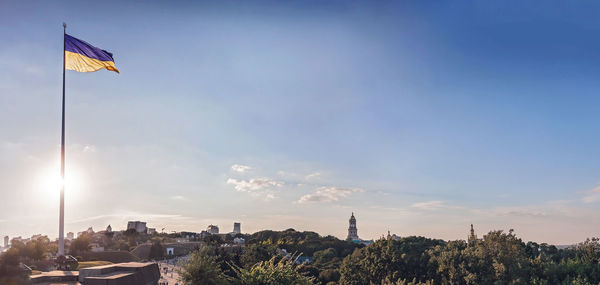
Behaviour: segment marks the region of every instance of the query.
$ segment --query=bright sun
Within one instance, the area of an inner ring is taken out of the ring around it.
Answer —
[[[60,175],[60,168],[50,167],[41,172],[36,182],[39,193],[41,195],[45,198],[50,199],[58,198],[63,181]],[[76,193],[81,186],[80,176],[76,169],[68,169],[68,172],[65,173],[65,193]]]

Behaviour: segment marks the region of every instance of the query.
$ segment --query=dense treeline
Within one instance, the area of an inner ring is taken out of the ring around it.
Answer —
[[[449,242],[421,237],[407,237],[396,240],[382,239],[365,247],[331,237],[320,237],[316,233],[288,230],[283,232],[265,231],[251,235],[244,250],[221,252],[215,249],[204,252],[218,269],[220,281],[213,284],[289,284],[289,278],[297,278],[299,284],[468,284],[600,284],[600,245],[598,239],[589,239],[571,248],[559,249],[552,245],[531,242],[525,243],[511,231],[492,231],[479,240],[469,243],[460,240]],[[288,263],[284,266],[277,264],[283,260],[300,260],[296,257],[283,254],[281,249],[312,257],[312,261],[308,264],[296,265]],[[275,275],[285,282],[270,278],[267,283],[256,282]],[[200,258],[196,255],[196,262],[190,262],[196,266]],[[189,279],[187,284],[197,284]],[[284,271],[274,274],[279,268]],[[252,275],[252,280],[243,279]]]
[[[345,259],[340,269],[340,284],[355,284],[384,283],[395,284],[408,281],[427,284],[600,284],[600,247],[597,239],[590,239],[572,248],[559,250],[554,246],[530,242],[525,244],[511,232],[493,231],[486,235],[480,240],[470,243],[462,241],[441,242],[423,238],[408,237],[397,240],[381,240],[370,246],[356,251]]]
[[[285,231],[263,231],[243,236],[246,240],[246,246],[222,246],[230,237],[205,239],[206,246],[193,253],[189,263],[185,264],[183,275],[187,284],[399,284],[579,284],[600,284],[600,244],[597,238],[589,239],[570,248],[560,249],[552,245],[529,242],[525,243],[512,232],[492,231],[479,240],[468,243],[464,241],[446,241],[421,237],[408,237],[397,239],[381,239],[367,247],[328,236],[323,237],[313,232],[300,232],[290,229]],[[19,275],[21,263],[42,267],[49,257],[55,255],[57,249],[46,237],[25,243],[14,242],[12,248],[0,256],[0,284],[9,284],[7,276]],[[71,244],[70,251],[74,253],[90,249],[88,239],[82,236]],[[155,236],[157,254],[163,251],[159,239]]]
[[[57,251],[57,246],[50,243],[49,237],[44,236],[25,243],[14,239],[10,249],[0,255],[0,284],[4,285],[21,284],[25,284],[26,282],[25,273],[21,264],[27,264],[34,269],[46,269],[50,267],[51,263],[48,259],[49,256],[54,256]]]
[[[317,233],[308,231],[302,232],[295,231],[294,229],[288,229],[284,231],[274,231],[268,230],[257,232],[247,237],[246,244],[269,244],[276,245],[278,248],[283,249],[290,253],[300,253],[305,256],[312,256],[319,251],[328,250],[333,250],[338,257],[344,257],[352,253],[357,248],[363,247],[362,245],[343,241],[331,235],[323,237]]]

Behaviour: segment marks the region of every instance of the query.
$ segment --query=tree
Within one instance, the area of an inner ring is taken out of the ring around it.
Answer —
[[[216,285],[229,283],[228,278],[222,271],[215,257],[210,255],[210,249],[205,246],[192,253],[188,262],[182,265],[182,270],[180,271],[180,275],[184,284],[193,285],[199,284]]]
[[[139,235],[140,234],[136,231],[137,230],[132,228],[125,231],[123,234],[128,240],[129,242],[129,246],[131,246],[132,247],[137,245],[137,239]]]
[[[32,240],[26,244],[28,255],[29,258],[35,261],[37,261],[41,260],[45,258],[50,249],[49,246],[50,242],[47,236],[43,236],[36,239]]]
[[[242,255],[240,260],[243,267],[247,269],[260,262],[269,260],[278,254],[278,250],[276,246],[272,245],[257,244],[253,244],[245,247]]]
[[[434,267],[430,265],[430,256],[427,250],[436,246],[445,244],[440,240],[435,240],[422,237],[406,237],[397,241],[393,240],[380,240],[371,245],[361,249],[355,250],[354,253],[344,259],[340,268],[340,284],[368,284],[372,282],[379,284],[385,280],[392,282],[396,282],[400,280],[415,280],[418,282],[427,282],[436,276]]]
[[[313,257],[314,263],[320,264],[324,264],[332,261],[337,258],[337,254],[334,248],[328,248],[328,249],[317,251],[313,254]]]
[[[321,271],[319,274],[319,280],[322,284],[326,284],[330,282],[335,282],[339,281],[340,277],[340,274],[338,270],[332,269],[328,269]]]
[[[23,277],[23,272],[19,266],[20,258],[19,248],[14,247],[9,249],[5,252],[0,255],[0,284],[18,285],[19,284],[27,284],[27,280]]]
[[[79,237],[73,240],[70,245],[69,248],[69,253],[72,255],[76,256],[89,251],[91,248],[90,243],[90,239],[89,235],[85,234],[84,234]]]
[[[437,274],[441,275],[440,280],[445,284],[466,284],[470,273],[467,269],[471,263],[467,258],[464,251],[467,247],[467,242],[460,240],[458,241],[451,241],[444,245],[439,245],[429,250],[431,258],[430,262],[437,268]]]
[[[471,265],[468,269],[472,276],[473,284],[478,284],[500,282],[504,284],[526,284],[529,280],[529,276],[531,264],[525,252],[526,245],[510,230],[508,234],[501,231],[493,231],[484,236],[482,240],[477,242],[474,246],[470,246],[465,249],[465,254]]]
[[[301,265],[296,265],[297,258],[281,258],[278,262],[276,257],[272,257],[270,260],[257,263],[247,269],[237,266],[233,266],[234,270],[238,276],[237,280],[240,284],[251,285],[263,285],[267,284],[272,285],[307,285],[314,284],[314,278],[307,276],[299,271]]]

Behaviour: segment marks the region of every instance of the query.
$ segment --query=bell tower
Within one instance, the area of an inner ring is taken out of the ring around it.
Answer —
[[[473,225],[472,223],[471,225],[470,234],[467,239],[468,243],[475,243],[473,242],[477,241],[477,237],[474,230]]]
[[[349,224],[347,240],[350,241],[359,240],[358,233],[357,235],[356,219],[353,214],[353,211],[352,214],[349,220]]]

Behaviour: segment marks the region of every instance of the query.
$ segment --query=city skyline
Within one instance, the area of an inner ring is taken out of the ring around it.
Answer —
[[[4,0],[0,5],[0,37],[6,40],[0,47],[0,203],[0,236],[58,235],[62,22],[69,23],[68,33],[111,51],[121,74],[102,72],[83,74],[67,71],[66,190],[65,232],[124,225],[130,220],[146,221],[152,228],[199,232],[210,224],[229,226],[234,220],[243,223],[245,232],[293,229],[346,238],[348,215],[356,213],[360,238],[375,239],[390,231],[401,236],[418,235],[449,240],[464,239],[472,223],[480,237],[491,230],[514,230],[521,239],[556,244],[572,244],[600,234],[600,164],[600,124],[597,118],[600,39],[590,36],[600,23],[594,12],[599,4],[581,3],[541,6],[525,3],[391,3],[298,2],[162,3],[28,3]],[[88,17],[90,8],[110,17]]]

